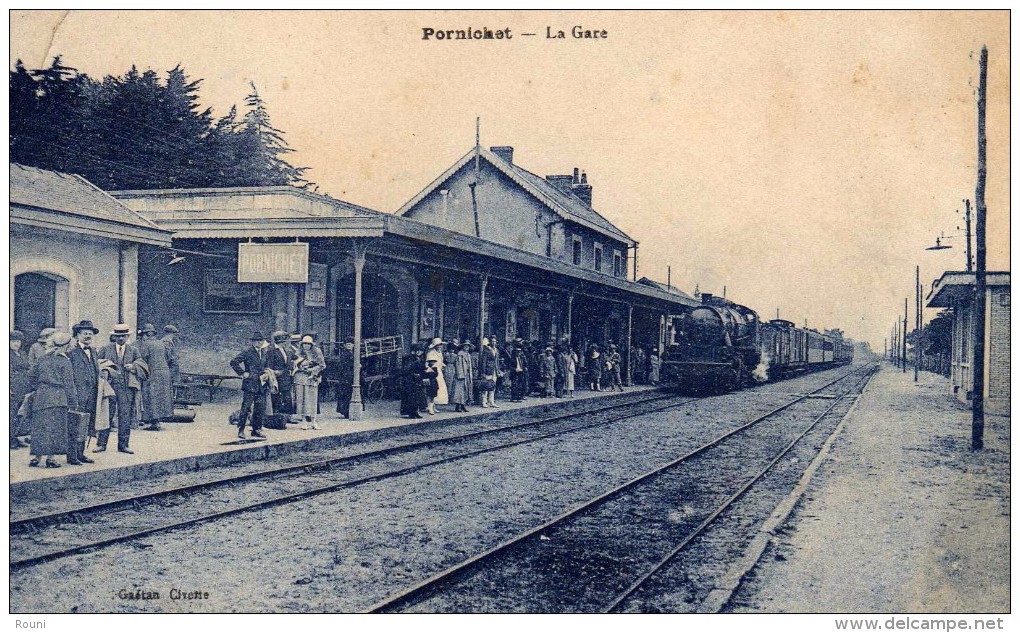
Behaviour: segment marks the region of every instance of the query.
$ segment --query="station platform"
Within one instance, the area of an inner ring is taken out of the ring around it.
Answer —
[[[468,412],[453,412],[453,405],[437,405],[437,414],[419,419],[400,418],[398,400],[366,405],[363,420],[352,421],[335,412],[335,401],[323,401],[317,421],[318,430],[302,430],[300,424],[288,424],[286,430],[262,429],[266,439],[238,439],[236,426],[229,424],[229,415],[240,408],[240,397],[198,405],[194,422],[163,424],[160,431],[133,430],[130,439],[131,455],[116,451],[116,433],[111,434],[106,452],[93,453],[95,438],[85,451],[94,464],[68,465],[63,457],[58,457],[61,468],[30,467],[28,463],[31,457],[27,448],[10,450],[10,492],[12,501],[40,492],[52,493],[61,490],[79,490],[133,480],[157,478],[179,473],[268,459],[297,452],[326,449],[382,439],[398,435],[412,427],[416,429],[497,420],[508,415],[523,413],[567,412],[594,405],[593,400],[612,400],[654,390],[651,386],[632,386],[621,392],[577,390],[572,398],[545,398],[532,396],[521,402],[498,401],[495,409],[470,406]]]
[[[796,613],[1001,613],[1010,611],[1010,417],[986,415],[983,451],[971,451],[971,411],[951,395],[947,378],[923,371],[915,384],[912,371],[903,373],[885,362],[843,422],[842,428],[790,517],[770,535],[770,544],[731,604],[733,612]]]

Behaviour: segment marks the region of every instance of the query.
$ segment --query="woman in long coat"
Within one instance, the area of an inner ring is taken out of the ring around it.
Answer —
[[[601,391],[601,384],[604,361],[597,345],[593,344],[589,352],[587,365],[588,373],[588,380],[592,391]]]
[[[427,364],[432,360],[437,371],[438,390],[434,397],[430,398],[428,410],[430,414],[435,414],[435,404],[449,404],[449,393],[443,370],[445,365],[442,350],[443,341],[439,338],[434,338],[431,343],[425,358]]]
[[[495,391],[500,372],[500,356],[493,343],[487,338],[482,338],[482,346],[479,355],[479,368],[481,399],[481,406],[486,408],[495,407]]]
[[[402,361],[402,366],[398,378],[398,387],[400,395],[400,415],[413,419],[422,419],[421,411],[428,407],[427,396],[424,382],[430,378],[425,375],[423,362],[418,354],[412,353],[405,356]]]
[[[302,339],[297,358],[294,362],[294,372],[293,381],[295,392],[295,414],[301,416],[303,421],[302,429],[318,429],[316,418],[318,407],[318,391],[321,380],[320,374],[326,367],[322,352],[314,343],[314,339],[306,334]]]
[[[649,358],[649,365],[650,369],[649,376],[650,384],[657,386],[660,380],[661,360],[657,351],[652,351]]]
[[[573,393],[575,388],[575,376],[577,372],[577,366],[578,360],[576,355],[571,347],[564,347],[561,353],[562,357],[562,365],[564,369],[563,376],[563,390],[568,397],[573,397]]]
[[[139,345],[139,353],[149,368],[149,376],[142,385],[142,414],[139,420],[144,424],[149,424],[147,430],[159,431],[161,421],[172,418],[174,414],[173,403],[172,376],[165,343],[159,339],[153,325],[146,323],[141,332],[142,339]]]
[[[469,348],[469,344],[463,344],[458,350],[454,362],[454,370],[453,401],[456,406],[455,411],[466,412],[466,404],[473,401],[473,371]]]
[[[38,466],[43,457],[47,468],[57,468],[61,465],[52,458],[56,455],[68,455],[68,410],[78,407],[77,396],[72,369],[68,354],[69,345],[72,339],[67,332],[57,332],[52,339],[54,346],[53,352],[40,357],[29,373],[29,387],[34,390],[31,413],[31,466]]]
[[[9,367],[10,427],[10,449],[17,449],[27,446],[18,437],[29,434],[24,420],[17,415],[25,396],[29,392],[28,375],[30,365],[27,355],[23,350],[24,335],[19,331],[15,330],[10,333]]]

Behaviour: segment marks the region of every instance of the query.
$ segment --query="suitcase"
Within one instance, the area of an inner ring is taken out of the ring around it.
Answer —
[[[71,410],[68,413],[68,437],[73,438],[78,442],[85,442],[89,434],[89,430],[91,419],[91,415],[87,412]]]

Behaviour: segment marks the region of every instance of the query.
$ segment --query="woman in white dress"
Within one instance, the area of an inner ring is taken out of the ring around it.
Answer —
[[[302,338],[297,357],[293,362],[294,366],[293,380],[295,391],[295,414],[301,416],[303,430],[319,428],[316,421],[319,385],[321,381],[321,373],[326,367],[322,353],[314,343],[314,339],[307,335]]]
[[[427,412],[433,416],[436,412],[435,405],[439,404],[444,405],[449,403],[449,394],[443,370],[445,364],[442,351],[443,341],[439,338],[434,338],[431,343],[425,357],[427,366],[430,361],[434,361],[434,366],[438,371],[437,379],[438,381],[438,392],[435,397],[429,399]]]

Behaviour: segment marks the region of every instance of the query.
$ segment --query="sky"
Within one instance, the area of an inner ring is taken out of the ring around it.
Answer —
[[[515,146],[515,162],[540,175],[586,170],[593,188],[593,207],[639,242],[638,273],[664,282],[669,265],[674,286],[723,294],[772,318],[776,315],[820,329],[837,327],[880,350],[909,296],[912,328],[915,264],[927,289],[946,270],[964,269],[963,199],[974,199],[976,182],[978,57],[982,45],[988,45],[988,268],[1009,270],[1009,12],[752,12],[292,12],[12,11],[10,58],[38,68],[60,53],[64,63],[96,77],[123,73],[132,65],[161,72],[181,64],[192,78],[202,78],[202,102],[220,116],[242,101],[254,81],[294,152],[290,157],[325,194],[392,213],[474,145],[475,117],[481,117],[481,144]],[[423,29],[470,28],[510,29],[510,40],[423,40]],[[607,33],[600,39],[572,38],[573,26]],[[952,250],[927,251],[941,233]]]

